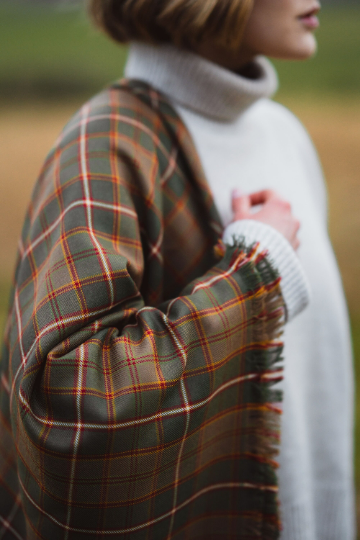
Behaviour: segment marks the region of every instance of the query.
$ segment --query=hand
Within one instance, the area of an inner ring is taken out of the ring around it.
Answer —
[[[300,245],[297,235],[300,227],[300,222],[293,216],[290,203],[280,198],[278,194],[270,190],[266,190],[248,195],[240,194],[238,190],[234,190],[232,197],[232,207],[234,214],[234,221],[245,219],[251,219],[262,222],[271,226],[283,235],[289,242],[296,251]],[[251,211],[252,206],[261,205],[261,208],[255,212]]]

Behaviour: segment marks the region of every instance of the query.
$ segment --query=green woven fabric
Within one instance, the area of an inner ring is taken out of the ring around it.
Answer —
[[[152,89],[136,81],[120,81],[87,103],[65,128],[43,166],[24,225],[1,364],[0,414],[0,533],[2,540],[15,539],[73,540],[115,538],[138,540],[233,539],[276,539],[279,533],[275,458],[279,440],[279,394],[270,388],[281,375],[279,336],[285,315],[279,280],[265,255],[236,241],[227,249],[219,243],[222,227],[188,131],[164,98]]]

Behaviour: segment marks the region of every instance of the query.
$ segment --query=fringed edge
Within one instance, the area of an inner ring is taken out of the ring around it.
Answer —
[[[262,523],[253,525],[262,540],[274,540],[279,537],[281,529],[278,495],[278,484],[276,472],[278,465],[276,461],[280,447],[282,392],[272,387],[283,379],[283,344],[280,340],[282,335],[286,317],[286,308],[281,290],[281,278],[269,258],[267,252],[259,252],[259,244],[246,246],[243,238],[234,238],[234,245],[225,254],[226,263],[231,267],[237,259],[240,278],[246,290],[241,291],[253,295],[251,310],[252,323],[250,327],[251,340],[257,348],[247,353],[246,364],[249,371],[258,373],[258,378],[247,383],[251,386],[251,394],[254,398],[247,413],[248,451],[248,458],[259,463],[259,477],[262,481],[260,489],[264,489]],[[218,246],[218,253],[221,253],[222,245]],[[264,464],[266,472],[264,475]]]

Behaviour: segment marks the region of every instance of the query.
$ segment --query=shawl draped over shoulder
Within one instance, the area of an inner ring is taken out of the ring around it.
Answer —
[[[277,500],[276,457],[279,441],[280,395],[272,386],[281,376],[281,333],[284,320],[284,307],[279,278],[265,254],[235,238],[232,247],[221,244],[222,227],[196,152],[186,128],[163,96],[142,82],[124,80],[112,85],[82,107],[66,126],[46,160],[32,197],[22,234],[0,369],[0,530],[2,539],[72,540],[118,538],[131,540],[236,539],[276,539],[279,534],[279,513]]]

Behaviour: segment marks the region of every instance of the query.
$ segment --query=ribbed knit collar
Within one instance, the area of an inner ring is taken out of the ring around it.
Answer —
[[[275,93],[278,87],[278,80],[276,72],[271,63],[264,57],[257,57],[255,61],[259,69],[259,79],[249,79],[234,73],[195,54],[168,45],[156,46],[134,42],[130,47],[129,57],[125,70],[125,77],[142,80],[150,84],[179,104],[195,111],[202,115],[222,121],[233,121],[246,109],[261,98],[269,98]]]

